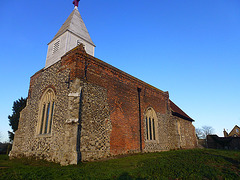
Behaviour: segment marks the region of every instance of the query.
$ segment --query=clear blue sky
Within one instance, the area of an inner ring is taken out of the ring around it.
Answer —
[[[79,10],[86,25],[92,39],[96,46],[95,56],[100,59],[164,91],[169,91],[171,100],[195,120],[194,124],[196,128],[205,125],[211,126],[215,129],[215,133],[222,137],[223,127],[230,131],[236,124],[240,126],[240,4],[240,0],[203,0],[199,1],[187,0],[176,1],[158,0],[145,1],[137,0],[81,0]],[[0,92],[1,96],[0,111],[0,132],[3,140],[7,140],[7,131],[11,129],[8,125],[8,116],[12,113],[11,108],[14,101],[21,97],[26,97],[28,92],[30,77],[37,71],[44,67],[47,53],[47,45],[73,10],[72,0],[64,0],[52,1],[46,0],[36,1],[19,0],[21,1],[0,1],[0,81],[1,85]]]

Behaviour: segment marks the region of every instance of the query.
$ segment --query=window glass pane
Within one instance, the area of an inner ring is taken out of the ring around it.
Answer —
[[[51,132],[52,122],[54,109],[54,101],[52,104],[52,109],[50,122],[49,133]]]
[[[153,132],[153,140],[155,140],[155,128],[154,119],[152,119]]]
[[[43,130],[43,125],[45,112],[45,103],[43,106],[42,113],[42,117],[40,130],[40,134],[44,133],[42,132]]]
[[[146,128],[147,140],[148,138],[148,121],[146,116]]]
[[[47,112],[46,118],[45,129],[44,133],[47,133],[48,123],[49,115],[50,107],[50,103],[48,103]]]
[[[152,130],[151,125],[151,119],[149,117],[149,130],[150,136],[150,140],[152,140],[152,135],[151,128]]]

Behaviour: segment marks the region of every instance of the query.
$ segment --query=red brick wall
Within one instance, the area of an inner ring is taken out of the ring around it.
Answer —
[[[106,88],[107,90],[108,103],[110,107],[110,117],[112,125],[112,130],[110,140],[111,154],[120,154],[130,152],[136,152],[140,150],[139,118],[139,114],[138,93],[137,89],[138,87],[142,89],[141,94],[141,103],[142,137],[143,149],[144,147],[144,119],[143,121],[145,111],[149,106],[153,107],[155,111],[164,114],[167,112],[168,100],[169,96],[167,92],[164,92],[153,87],[142,81],[137,79],[114,67],[98,59],[84,53],[80,46],[67,53],[62,59],[62,70],[68,68],[70,69],[71,79],[77,78],[84,79],[90,83]],[[85,67],[87,63],[86,78],[85,75]]]

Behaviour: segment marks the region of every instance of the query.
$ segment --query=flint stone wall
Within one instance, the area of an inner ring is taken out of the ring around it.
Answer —
[[[139,152],[142,144],[143,152],[150,152],[182,148],[191,148],[195,147],[196,138],[193,126],[191,122],[172,115],[169,100],[169,94],[153,87],[146,83],[125,73],[114,67],[102,61],[87,54],[80,45],[63,56],[61,60],[46,69],[41,70],[31,77],[27,106],[21,113],[19,128],[16,133],[13,146],[11,153],[11,157],[28,156],[34,156],[46,159],[52,161],[59,162],[64,165],[71,164],[77,164],[78,160],[85,161],[89,161],[115,155]],[[52,131],[50,135],[41,135],[37,134],[37,129],[39,107],[41,96],[47,88],[52,88],[55,92],[56,97],[53,118]],[[158,137],[156,141],[146,141],[146,129],[144,121],[146,110],[150,107],[155,110],[157,117],[157,125]],[[139,99],[140,101],[141,121],[141,127],[139,127]],[[138,95],[138,88],[141,88],[140,99]],[[142,138],[140,144],[140,129]]]
[[[61,61],[48,68],[41,70],[32,77],[29,90],[29,94],[26,107],[21,113],[18,130],[16,130],[13,148],[10,157],[10,158],[28,156],[35,157],[61,163],[62,165],[75,164],[80,160],[84,161],[102,158],[109,156],[110,147],[109,140],[110,142],[111,122],[109,116],[109,109],[106,100],[106,90],[102,88],[86,83],[77,78],[73,80],[69,89],[67,83],[70,71],[67,69],[59,71],[61,65]],[[56,97],[53,117],[53,121],[51,134],[37,134],[37,125],[39,122],[39,107],[41,96],[47,88],[52,88],[55,92]],[[99,132],[103,133],[99,137]],[[81,107],[82,109],[80,114]]]
[[[196,148],[197,146],[197,139],[195,131],[195,127],[192,125],[191,121],[188,121],[181,118],[180,117],[172,116],[172,121],[175,121],[176,123],[177,130],[177,134],[179,141],[179,148],[184,149],[189,149]]]

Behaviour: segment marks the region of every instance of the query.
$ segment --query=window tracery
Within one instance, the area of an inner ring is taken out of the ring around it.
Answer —
[[[54,107],[55,103],[54,102],[55,98],[55,94],[53,90],[50,88],[48,88],[44,93],[41,99],[40,104],[39,115],[39,119],[38,134],[50,134],[52,129],[53,115],[54,111]]]
[[[151,140],[149,141],[156,140],[157,140],[157,119],[156,114],[153,108],[149,108],[146,113],[145,122],[146,136],[146,140]]]

